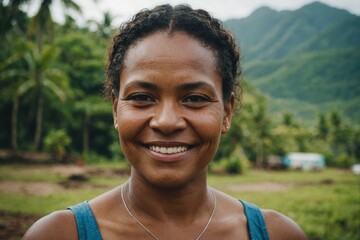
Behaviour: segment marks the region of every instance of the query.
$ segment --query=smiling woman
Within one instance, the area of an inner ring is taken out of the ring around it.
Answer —
[[[23,239],[65,239],[102,239],[270,239],[306,239],[304,233],[292,220],[277,212],[268,210],[261,210],[252,204],[235,199],[207,185],[207,168],[218,148],[221,136],[229,131],[235,100],[239,64],[239,53],[231,34],[223,29],[219,21],[213,18],[205,10],[195,10],[183,5],[172,7],[168,5],[163,5],[150,10],[145,10],[139,13],[130,21],[122,25],[109,53],[105,86],[105,92],[112,102],[114,126],[119,136],[121,147],[131,166],[131,176],[126,183],[91,200],[51,214],[41,219],[31,227]]]
[[[120,142],[125,155],[142,181],[159,186],[178,187],[191,182],[196,175],[206,174],[206,167],[214,155],[218,145],[221,133],[226,131],[223,124],[229,124],[233,101],[229,101],[225,104],[222,99],[222,79],[216,70],[215,59],[211,50],[202,46],[201,42],[184,33],[177,32],[170,35],[166,32],[158,32],[150,35],[143,40],[138,41],[132,48],[128,50],[123,70],[120,75],[120,83],[119,98],[113,97],[114,124],[119,133]]]

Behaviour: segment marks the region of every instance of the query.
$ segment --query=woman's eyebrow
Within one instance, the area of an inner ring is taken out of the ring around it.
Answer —
[[[202,81],[197,81],[199,82],[193,82],[181,84],[182,85],[178,86],[178,90],[183,91],[187,91],[202,88],[204,88],[213,92],[215,91],[214,87],[211,85],[207,83]]]
[[[154,84],[149,82],[143,81],[133,81],[129,83],[124,86],[125,91],[126,90],[129,90],[133,88],[141,88],[149,90],[156,90],[159,88]]]
[[[211,92],[215,92],[215,90],[214,86],[202,81],[196,81],[198,82],[194,82],[184,83],[176,87],[176,90],[181,92],[194,90],[197,89],[205,89]],[[126,91],[130,90],[134,88],[140,88],[145,89],[151,91],[155,91],[160,89],[160,87],[156,84],[145,81],[136,80],[129,83],[124,86],[124,91]]]

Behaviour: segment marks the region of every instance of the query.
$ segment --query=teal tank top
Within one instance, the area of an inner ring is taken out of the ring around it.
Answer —
[[[77,223],[78,237],[79,240],[102,240],[100,232],[93,213],[87,201],[67,208],[72,211],[75,216],[76,222]],[[244,207],[245,214],[247,218],[249,234],[251,240],[269,240],[268,234],[264,219],[262,214],[259,208],[255,205],[242,200],[240,201]]]
[[[76,222],[77,223],[78,237],[79,240],[102,240],[102,238],[96,221],[93,213],[87,201],[84,202],[68,208],[68,209],[72,211],[75,216]]]

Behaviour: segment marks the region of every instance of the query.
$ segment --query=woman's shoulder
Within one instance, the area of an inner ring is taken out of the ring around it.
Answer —
[[[262,219],[261,222],[265,221],[265,223],[256,222],[256,226],[262,227],[262,224],[266,224],[265,225],[269,239],[275,239],[280,240],[284,239],[305,240],[307,239],[306,235],[296,222],[291,219],[283,214],[273,210],[266,209],[262,209],[252,203],[243,200],[239,200],[232,197],[224,193],[219,192],[221,199],[225,202],[228,209],[229,209],[228,214],[233,215],[231,216],[237,215],[241,222],[246,223],[250,227],[252,221],[261,221],[258,219]],[[254,229],[257,231],[258,229]]]
[[[302,240],[306,240],[307,238],[305,234],[298,224],[290,218],[283,214],[273,210],[263,209],[261,211],[264,217],[264,218],[269,236],[270,239],[276,239],[280,240],[284,239]]]
[[[22,240],[30,240],[34,239],[38,240],[47,239],[54,239],[52,240],[60,239],[64,239],[64,236],[66,236],[66,239],[78,239],[78,237],[75,217],[74,217],[73,213],[69,210],[59,210],[61,211],[56,211],[48,215],[43,217],[33,224],[28,230],[24,236]]]

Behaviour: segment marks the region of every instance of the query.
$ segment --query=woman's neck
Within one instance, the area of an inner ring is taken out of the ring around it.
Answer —
[[[157,187],[137,176],[133,173],[128,182],[123,185],[123,190],[124,198],[130,210],[134,213],[155,221],[164,222],[176,222],[181,221],[185,224],[192,221],[202,215],[207,216],[213,207],[214,201],[213,196],[207,185],[206,176],[199,178],[181,186],[170,188]]]

